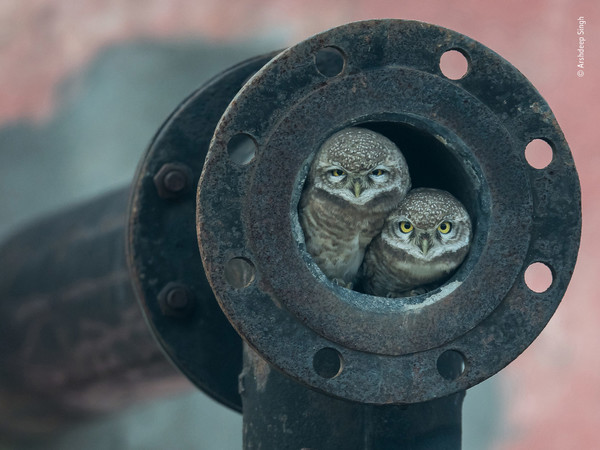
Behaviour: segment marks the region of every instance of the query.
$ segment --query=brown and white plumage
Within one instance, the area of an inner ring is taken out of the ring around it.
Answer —
[[[361,270],[363,278],[363,289],[366,293],[379,296],[398,297],[411,295],[425,291],[444,281],[463,261],[467,254],[470,246],[472,233],[470,217],[462,204],[448,192],[434,189],[422,188],[410,191],[398,208],[392,212],[386,220],[381,233],[372,242],[366,252]]]
[[[351,286],[355,279],[363,259],[365,248],[380,230],[386,217],[402,200],[410,188],[410,178],[405,159],[396,145],[381,134],[366,129],[353,127],[345,129],[331,136],[320,148],[311,166],[299,205],[299,219],[304,233],[307,249],[326,276],[342,285]]]

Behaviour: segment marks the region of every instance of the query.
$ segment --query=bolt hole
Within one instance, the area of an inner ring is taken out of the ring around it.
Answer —
[[[525,272],[524,277],[525,283],[530,290],[537,293],[543,293],[549,289],[553,281],[553,276],[552,271],[546,264],[539,262],[535,262],[528,266]]]
[[[455,350],[447,350],[438,357],[437,364],[437,370],[442,377],[448,380],[455,380],[463,374],[466,368],[466,361],[463,354]]]
[[[332,348],[324,348],[316,352],[313,359],[313,368],[318,375],[324,378],[331,379],[341,374],[343,362],[341,354],[336,350]]]
[[[255,266],[250,260],[241,257],[231,258],[225,265],[224,272],[225,278],[229,285],[236,289],[241,289],[250,285],[255,280]]]
[[[469,62],[466,55],[460,50],[453,49],[445,52],[440,59],[440,69],[443,75],[449,79],[454,80],[458,80],[462,78],[467,74],[469,67]]]
[[[258,147],[256,142],[249,134],[241,133],[233,136],[229,141],[227,145],[227,149],[230,159],[235,163],[241,165],[247,165],[254,159]]]
[[[536,169],[543,169],[551,163],[553,158],[553,151],[551,145],[545,139],[534,139],[526,146],[525,153],[525,157],[530,166]]]
[[[315,64],[318,72],[327,77],[333,77],[338,75],[343,71],[345,64],[345,57],[341,50],[334,47],[324,47],[315,53]]]

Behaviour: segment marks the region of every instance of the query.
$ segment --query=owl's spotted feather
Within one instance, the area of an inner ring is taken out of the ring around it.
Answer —
[[[346,286],[354,283],[364,255],[365,248],[380,230],[388,213],[400,203],[410,188],[410,179],[407,166],[403,155],[394,143],[380,134],[364,128],[347,128],[331,136],[319,150],[312,164],[299,205],[299,219],[304,232],[307,249],[326,276]]]
[[[392,212],[386,220],[381,233],[372,242],[366,252],[361,270],[363,279],[363,289],[367,293],[379,296],[399,297],[426,290],[444,281],[462,262],[468,253],[472,234],[470,217],[462,204],[449,193],[441,190],[420,188],[411,191],[396,210]]]

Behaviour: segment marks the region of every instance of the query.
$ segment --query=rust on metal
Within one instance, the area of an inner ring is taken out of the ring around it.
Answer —
[[[422,402],[464,390],[491,376],[517,357],[541,331],[560,302],[572,273],[579,244],[581,220],[579,184],[571,153],[548,105],[525,77],[504,59],[472,39],[441,27],[413,21],[379,20],[348,24],[317,35],[280,53],[249,80],[226,110],[216,130],[199,183],[197,217],[199,243],[206,274],[220,304],[234,327],[263,358],[297,381],[337,397],[374,404]],[[425,294],[399,299],[373,297],[345,289],[328,281],[307,253],[297,218],[297,204],[313,154],[331,134],[354,124],[373,129],[395,142],[406,156],[414,186],[446,189],[464,204],[474,222],[472,250],[458,271],[441,287]],[[549,289],[542,294],[529,290],[522,277],[529,264],[540,261],[552,269],[554,279]],[[542,170],[530,166],[523,155],[528,142],[541,137],[552,145],[553,161]],[[470,64],[464,77],[456,80],[445,77],[439,67],[443,53],[458,49]],[[237,135],[249,136],[256,145],[251,159],[242,164],[231,161],[227,143]],[[344,363],[334,377],[322,376],[312,362],[321,349],[333,349]],[[251,283],[233,286],[227,270],[230,260],[243,259],[253,270]],[[326,54],[333,55],[335,68],[329,71],[321,64]]]
[[[164,164],[157,172],[153,179],[159,196],[162,198],[175,198],[184,193],[184,191],[192,186],[192,174],[191,170],[187,165],[177,162],[170,162]]]
[[[238,378],[242,364],[242,342],[221,311],[205,276],[197,246],[195,219],[195,190],[209,144],[220,117],[246,80],[267,62],[273,55],[264,55],[245,61],[219,74],[195,92],[176,109],[157,133],[144,156],[134,180],[128,218],[128,263],[133,284],[145,317],[163,350],[180,370],[199,388],[216,400],[240,412],[242,406],[238,391]]]

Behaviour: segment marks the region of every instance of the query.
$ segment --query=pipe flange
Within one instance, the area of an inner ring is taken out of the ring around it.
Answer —
[[[133,185],[130,204],[128,234],[128,264],[136,292],[146,319],[154,335],[169,358],[195,385],[216,400],[237,411],[241,411],[241,401],[238,391],[238,376],[242,367],[242,341],[226,319],[218,305],[204,274],[197,244],[195,225],[195,190],[215,127],[226,108],[245,81],[268,61],[273,55],[254,57],[219,74],[195,92],[178,107],[160,128],[139,165]]]
[[[244,339],[275,367],[302,383],[340,398],[376,404],[421,402],[469,388],[486,379],[515,359],[541,332],[561,300],[571,276],[579,244],[581,221],[579,181],[568,145],[547,103],[520,72],[492,51],[468,37],[440,27],[414,21],[376,20],[349,24],[321,33],[279,54],[248,81],[225,112],[215,132],[198,188],[197,232],[206,275],[225,314]],[[447,189],[463,202],[474,222],[474,238],[469,255],[458,271],[441,287],[423,295],[397,300],[364,295],[338,286],[327,280],[306,251],[297,212],[302,187],[315,152],[332,133],[355,124],[374,129],[396,142],[406,155],[414,187],[425,186]],[[524,283],[524,270],[538,261],[550,268],[553,282],[543,293],[534,292]],[[524,148],[536,138],[551,145],[552,161],[541,170],[527,163]],[[468,70],[459,80],[444,76],[439,61],[447,51],[459,51],[468,62]]]

